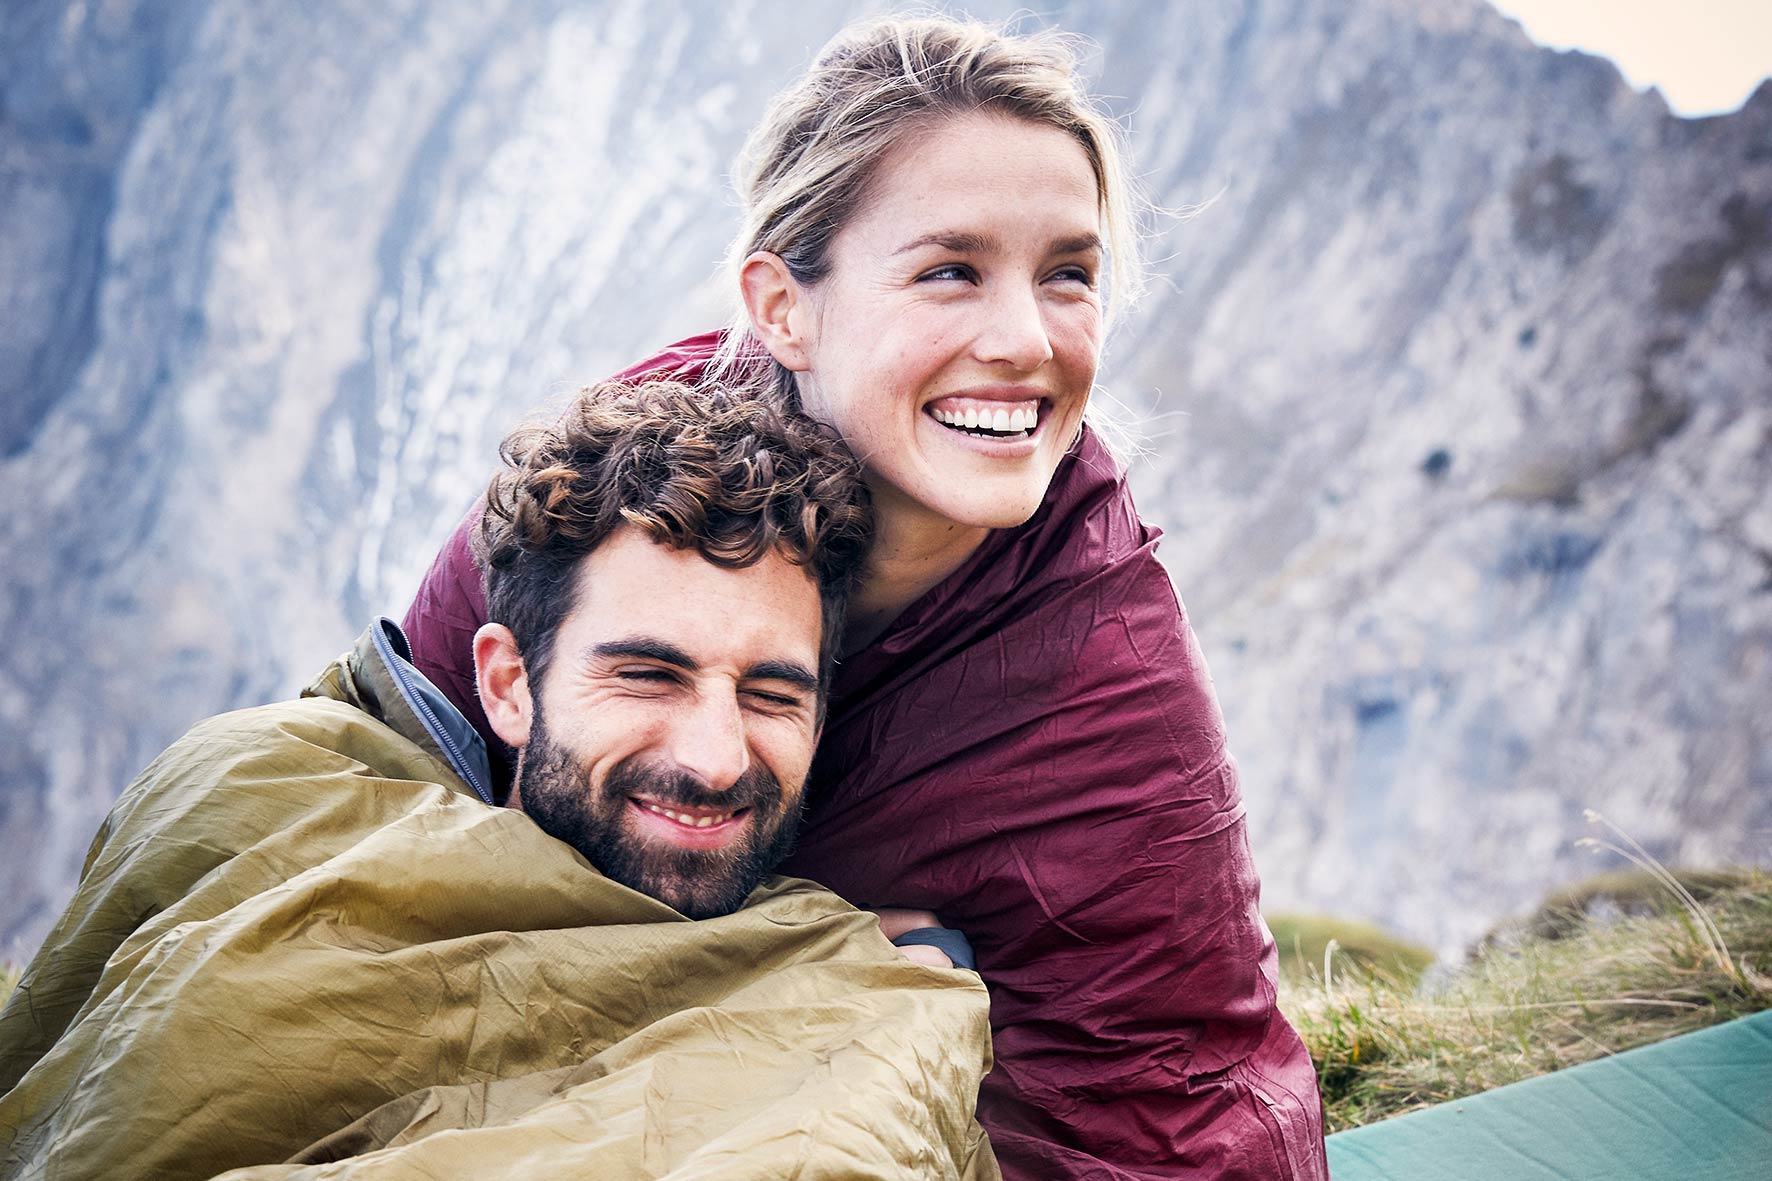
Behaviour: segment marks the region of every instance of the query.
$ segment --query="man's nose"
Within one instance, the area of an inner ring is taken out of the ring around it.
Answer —
[[[722,791],[728,789],[748,770],[750,759],[744,715],[734,694],[705,694],[679,719],[673,731],[671,757],[678,766],[702,781],[707,790]]]
[[[988,363],[1006,363],[1018,371],[1031,372],[1053,357],[1050,336],[1037,292],[1016,284],[1004,283],[992,292],[981,312],[986,318],[976,339],[975,348],[979,360]]]

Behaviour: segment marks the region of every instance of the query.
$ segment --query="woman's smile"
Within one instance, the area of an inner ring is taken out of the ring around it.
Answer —
[[[970,438],[999,442],[1014,442],[1031,440],[1042,421],[1042,409],[1047,400],[1036,392],[1006,389],[992,392],[992,396],[956,395],[940,398],[926,406],[926,411],[934,420],[950,430]]]

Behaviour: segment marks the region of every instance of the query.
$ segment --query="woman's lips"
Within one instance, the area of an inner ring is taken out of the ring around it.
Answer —
[[[1047,406],[1042,398],[992,399],[964,396],[950,396],[930,402],[925,408],[930,417],[948,429],[978,439],[1024,440],[1037,432]]]

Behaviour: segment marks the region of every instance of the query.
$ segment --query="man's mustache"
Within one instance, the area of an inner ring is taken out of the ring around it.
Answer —
[[[754,764],[728,788],[721,791],[710,790],[696,777],[679,769],[626,760],[610,770],[603,789],[608,795],[639,796],[662,805],[714,811],[734,811],[749,807],[764,812],[781,809],[782,793],[778,780],[764,767]]]

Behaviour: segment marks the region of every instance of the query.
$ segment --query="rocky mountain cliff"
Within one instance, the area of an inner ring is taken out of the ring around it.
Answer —
[[[1543,50],[1478,0],[1076,0],[1047,15],[1096,41],[1099,90],[1126,121],[1159,203],[1160,283],[1114,338],[1102,381],[1146,439],[1133,478],[1214,669],[1244,779],[1269,906],[1356,914],[1449,948],[1589,864],[1570,844],[1596,806],[1670,862],[1772,860],[1772,86],[1726,118],[1678,120],[1598,59]],[[859,5],[586,2],[266,6],[226,0],[56,6],[27,0],[0,13],[0,543],[0,751],[0,953],[23,959],[66,898],[97,820],[131,775],[196,717],[291,694],[377,612],[400,614],[436,545],[485,481],[498,437],[525,412],[723,314],[717,259],[737,220],[724,169],[762,104]]]

